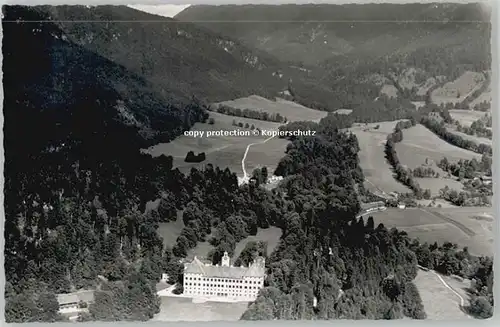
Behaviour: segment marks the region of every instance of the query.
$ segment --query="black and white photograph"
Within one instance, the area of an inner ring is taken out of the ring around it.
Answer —
[[[6,323],[59,322],[176,322],[306,320],[462,320],[471,323],[493,317],[495,219],[494,172],[500,165],[493,163],[494,121],[497,117],[498,67],[492,63],[492,2],[331,1],[327,3],[229,4],[70,5],[2,5],[4,194],[4,227],[5,317]]]

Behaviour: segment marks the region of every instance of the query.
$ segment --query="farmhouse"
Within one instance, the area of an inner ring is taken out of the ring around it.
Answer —
[[[270,178],[269,177],[267,182],[270,183],[281,181],[283,178],[283,176],[279,176],[273,175]]]
[[[80,291],[71,293],[63,294],[58,294],[57,299],[59,306],[59,313],[69,316],[69,319],[76,319],[79,313],[83,311],[87,311],[88,305],[94,302],[94,290],[88,290],[86,291]]]
[[[225,252],[220,266],[204,263],[195,257],[193,261],[184,265],[184,277],[183,282],[184,290],[184,294],[196,297],[200,297],[208,299],[212,298],[223,297],[237,301],[252,301],[256,299],[259,291],[264,286],[265,268],[265,258],[259,257],[247,267],[235,267],[230,264],[230,258],[227,252]]]
[[[483,176],[482,175],[481,180],[485,185],[489,185],[492,184],[492,177],[490,176]]]
[[[379,201],[375,202],[365,203],[361,204],[361,209],[367,212],[369,212],[377,210],[383,210],[387,207],[386,206],[385,202],[381,201]]]

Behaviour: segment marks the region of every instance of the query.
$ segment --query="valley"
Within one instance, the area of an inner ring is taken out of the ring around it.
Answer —
[[[492,169],[491,28],[489,12],[477,4],[420,4],[187,6],[174,17],[165,17],[164,11],[130,6],[3,6],[5,194],[5,229],[6,319],[9,323],[72,321],[143,321],[429,319],[433,320],[487,318],[493,314],[493,254],[495,218]],[[274,132],[314,131],[311,135],[269,135]],[[21,59],[30,52],[32,61]]]

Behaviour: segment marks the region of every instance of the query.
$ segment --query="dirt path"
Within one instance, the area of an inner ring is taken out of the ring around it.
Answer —
[[[434,271],[418,266],[419,270],[416,278],[414,282],[418,289],[424,306],[425,311],[429,319],[434,320],[445,320],[472,319],[469,315],[465,313],[464,308],[466,301],[463,296],[459,294],[456,290],[445,281],[440,274]]]
[[[454,293],[460,300],[460,305],[462,309],[465,305],[465,301],[463,297],[457,292],[445,281],[444,280],[440,275],[433,271],[431,272],[434,273],[443,284],[443,285]]]
[[[264,144],[276,136],[272,136],[260,142],[255,142],[250,144],[247,146],[243,157],[241,162],[243,174],[243,180],[247,180],[248,179],[248,175],[247,172],[245,168],[245,161],[249,150],[251,146],[259,144]]]

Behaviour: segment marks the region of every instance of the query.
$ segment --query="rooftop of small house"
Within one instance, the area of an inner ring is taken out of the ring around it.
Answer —
[[[84,290],[86,291],[81,291],[70,293],[63,294],[59,294],[58,293],[57,298],[59,305],[62,305],[74,303],[79,303],[80,301],[88,303],[89,302],[93,302],[94,300],[94,291],[92,290]]]
[[[365,210],[367,209],[374,208],[382,206],[385,206],[385,203],[382,201],[375,201],[377,202],[363,203],[361,205],[361,209]]]

